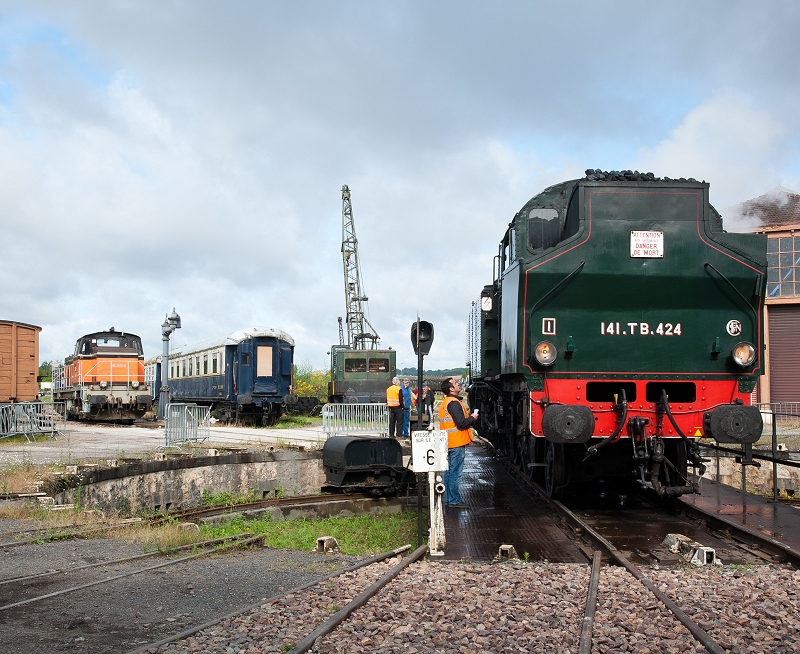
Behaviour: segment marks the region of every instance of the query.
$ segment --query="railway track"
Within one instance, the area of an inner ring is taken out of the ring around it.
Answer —
[[[98,585],[111,583],[117,580],[185,562],[232,547],[239,547],[251,545],[261,540],[263,536],[233,536],[174,548],[166,552],[156,552],[80,566],[65,570],[56,570],[0,580],[0,613],[38,602],[87,589]],[[102,567],[119,566],[159,555],[171,555],[187,549],[197,550],[190,554],[130,570],[44,593],[40,591],[54,585],[64,577],[73,578],[81,572]]]

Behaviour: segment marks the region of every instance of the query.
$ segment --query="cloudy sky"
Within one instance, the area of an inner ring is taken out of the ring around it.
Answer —
[[[296,359],[323,368],[345,306],[341,254],[341,186],[350,185],[370,320],[403,366],[416,365],[408,331],[417,314],[435,324],[436,338],[425,368],[463,366],[465,325],[471,302],[491,279],[491,260],[508,221],[529,198],[551,183],[582,176],[585,168],[631,169],[710,181],[712,201],[720,210],[778,186],[800,190],[800,2],[620,2],[322,1],[316,2],[123,0],[51,2],[0,0],[0,318],[41,325],[41,360],[62,359],[82,334],[114,326],[143,336],[146,356],[160,352],[160,323],[174,306],[183,319],[177,346],[257,325],[281,328],[296,338]]]

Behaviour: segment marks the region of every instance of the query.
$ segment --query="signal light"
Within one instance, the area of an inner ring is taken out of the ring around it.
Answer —
[[[418,321],[413,322],[411,329],[411,340],[415,354],[427,355],[431,348],[434,338],[434,329],[432,324],[426,321]]]

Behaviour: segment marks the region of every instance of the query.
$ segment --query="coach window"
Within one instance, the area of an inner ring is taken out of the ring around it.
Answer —
[[[186,367],[186,361],[185,358],[182,362],[182,372],[181,376],[184,377],[186,377],[187,370]]]
[[[193,376],[193,359],[191,358],[189,358],[189,369],[188,374],[190,377]]]
[[[208,374],[208,356],[204,354],[203,359],[203,373],[204,375]]]
[[[273,377],[273,350],[272,346],[257,346],[256,377]]]
[[[212,356],[212,374],[217,374],[217,369],[218,371],[217,364],[217,355],[215,352]]]

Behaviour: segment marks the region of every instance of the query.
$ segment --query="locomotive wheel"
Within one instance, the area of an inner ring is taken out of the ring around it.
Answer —
[[[552,443],[548,441],[546,446],[545,461],[545,489],[548,496],[553,499],[557,499],[561,497],[565,485],[566,473],[564,445],[559,443]]]

